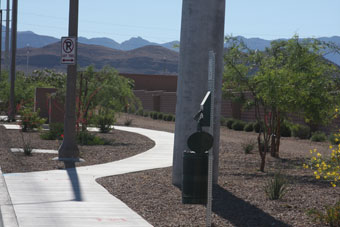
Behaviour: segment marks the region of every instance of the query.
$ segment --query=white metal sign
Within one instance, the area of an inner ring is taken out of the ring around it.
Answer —
[[[76,37],[62,37],[61,40],[61,64],[68,64],[72,65],[76,64],[76,52],[77,54],[76,47],[77,47],[76,42],[77,41]]]

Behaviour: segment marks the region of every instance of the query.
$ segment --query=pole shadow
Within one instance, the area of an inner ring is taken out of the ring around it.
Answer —
[[[82,196],[80,184],[76,168],[66,168],[67,173],[70,179],[74,195],[74,201],[82,201]]]
[[[212,211],[219,216],[227,220],[237,227],[255,227],[259,226],[264,227],[274,226],[285,227],[291,226],[281,221],[276,219],[255,206],[235,196],[231,193],[220,186],[216,184],[213,189],[213,202]]]

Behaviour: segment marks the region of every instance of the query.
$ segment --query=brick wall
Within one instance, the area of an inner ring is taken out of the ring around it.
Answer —
[[[39,109],[40,109],[39,116],[43,118],[49,119],[49,98],[51,95],[51,94],[56,92],[58,90],[54,88],[36,88],[35,93],[34,107],[34,111],[36,111]]]
[[[130,79],[134,79],[135,85],[134,90],[142,90],[151,91],[162,90],[168,92],[176,92],[177,88],[177,76],[173,75],[155,75],[135,74],[130,74],[122,73],[120,75]]]
[[[49,101],[49,123],[55,123],[59,122],[60,123],[64,123],[64,105],[60,104],[57,99],[53,98],[50,98]]]
[[[175,114],[176,104],[177,99],[176,92],[164,92],[160,97],[161,102],[160,103],[160,111],[166,113],[170,113]]]

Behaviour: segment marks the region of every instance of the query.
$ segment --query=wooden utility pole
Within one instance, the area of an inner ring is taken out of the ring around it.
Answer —
[[[75,112],[76,102],[76,89],[77,69],[77,65],[75,61],[75,65],[67,65],[67,76],[66,99],[65,106],[64,129],[64,139],[58,153],[58,157],[60,161],[64,161],[65,165],[65,168],[75,168],[75,162],[79,160],[79,150],[77,146],[76,139],[76,116]],[[75,37],[76,39],[75,45],[77,45],[78,29],[78,20],[79,0],[70,0],[69,19],[69,37]]]
[[[218,163],[220,119],[220,110],[222,87],[223,59],[224,30],[225,8],[225,0],[183,0],[182,11],[179,72],[177,91],[175,134],[173,160],[173,174],[172,183],[181,188],[183,169],[183,152],[189,149],[187,145],[187,139],[192,133],[196,132],[197,124],[192,118],[199,110],[200,104],[208,88],[207,82],[208,78],[208,73],[209,51],[215,52],[215,86],[214,133],[213,131],[214,140],[213,149],[214,153],[213,176],[213,182],[217,184],[218,174]]]
[[[15,118],[16,111],[15,100],[15,94],[14,90],[15,88],[16,68],[16,59],[17,39],[17,18],[18,4],[18,0],[13,0],[12,7],[12,30],[11,34],[12,38],[11,43],[11,47],[12,53],[11,53],[10,82],[10,105],[9,120],[14,122]]]

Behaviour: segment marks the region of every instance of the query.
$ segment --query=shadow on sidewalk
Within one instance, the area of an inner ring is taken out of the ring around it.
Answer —
[[[72,187],[74,195],[75,196],[74,201],[82,201],[82,196],[81,189],[77,172],[76,168],[67,168],[66,170],[71,182]]]
[[[213,198],[214,196],[212,211],[219,216],[229,221],[235,226],[239,227],[272,226],[288,227],[289,225],[281,221],[276,219],[255,206],[235,196],[231,193],[218,185],[213,187]]]

